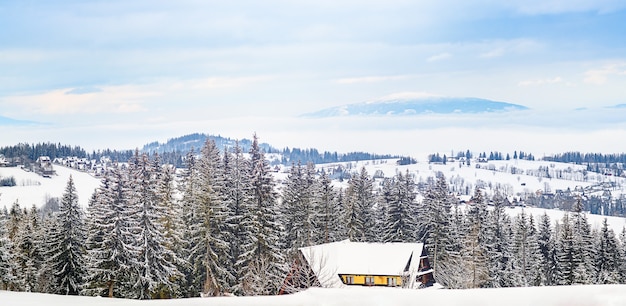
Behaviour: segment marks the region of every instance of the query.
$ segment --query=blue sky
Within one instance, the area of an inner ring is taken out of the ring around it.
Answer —
[[[0,116],[21,120],[44,122],[46,126],[6,126],[0,145],[48,140],[80,144],[90,148],[114,147],[129,148],[186,133],[201,132],[246,138],[256,131],[267,141],[291,146],[297,135],[285,136],[285,128],[306,135],[306,131],[316,130],[322,122],[299,122],[290,118],[324,108],[400,95],[427,94],[461,97],[476,97],[525,105],[538,112],[544,123],[556,112],[581,108],[604,108],[626,102],[626,41],[623,30],[626,24],[626,1],[543,0],[509,1],[416,1],[400,0],[378,1],[307,1],[112,1],[0,1],[0,99]],[[358,129],[362,126],[331,122],[335,129]],[[623,126],[601,126],[596,129],[622,130]],[[465,123],[455,128],[471,128],[476,122]],[[564,120],[580,121],[578,117],[563,116]],[[341,150],[341,143],[328,148]]]

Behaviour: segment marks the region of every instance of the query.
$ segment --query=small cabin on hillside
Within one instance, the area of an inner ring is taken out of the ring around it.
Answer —
[[[280,293],[290,293],[302,289],[315,286],[329,288],[339,288],[349,286],[377,286],[411,288],[415,289],[428,287],[434,284],[433,272],[423,243],[367,243],[346,240],[308,247],[299,249],[299,257],[293,264],[289,274],[286,278]]]
[[[9,166],[9,162],[7,160],[4,155],[0,154],[0,167],[7,167]]]
[[[52,160],[47,156],[40,156],[36,161],[35,172],[36,172],[45,177],[49,177],[56,174],[55,170],[53,169]]]

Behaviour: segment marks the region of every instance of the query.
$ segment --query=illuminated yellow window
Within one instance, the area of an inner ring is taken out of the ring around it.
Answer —
[[[354,276],[346,276],[346,283],[349,284],[354,284]]]

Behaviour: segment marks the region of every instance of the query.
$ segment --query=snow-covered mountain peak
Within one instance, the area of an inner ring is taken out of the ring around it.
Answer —
[[[393,95],[377,100],[345,105],[325,109],[302,115],[305,117],[312,117],[316,118],[325,117],[350,116],[400,116],[430,114],[468,114],[501,112],[527,110],[528,108],[521,105],[478,98],[458,97],[447,97],[431,95],[399,95],[401,96]]]

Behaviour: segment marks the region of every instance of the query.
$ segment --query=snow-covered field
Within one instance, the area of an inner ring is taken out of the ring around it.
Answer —
[[[325,164],[316,166],[324,169],[328,172],[340,165],[349,167],[350,171],[359,171],[363,166],[370,175],[374,175],[377,171],[381,171],[385,177],[393,176],[397,171],[404,172],[408,171],[415,176],[417,182],[425,180],[429,177],[435,177],[437,173],[443,173],[449,184],[453,183],[457,185],[461,184],[475,186],[480,182],[488,194],[498,185],[504,188],[510,197],[526,193],[534,193],[540,190],[545,192],[547,186],[551,191],[571,189],[589,186],[605,182],[612,182],[619,186],[626,186],[626,178],[617,177],[588,172],[585,180],[582,173],[585,167],[581,165],[543,161],[514,160],[490,161],[486,163],[480,163],[472,162],[469,166],[455,162],[449,162],[444,165],[421,161],[415,164],[401,166],[396,164],[396,160],[390,159],[388,160],[364,161],[345,163]],[[541,169],[547,169],[554,178],[537,177]],[[612,191],[615,197],[626,192],[626,190],[618,188]],[[556,178],[556,173],[560,173],[563,178]],[[514,169],[517,174],[512,174]],[[469,192],[474,192],[472,187]]]
[[[96,188],[100,186],[100,179],[89,174],[61,166],[54,165],[54,170],[58,174],[49,178],[45,178],[35,173],[25,171],[18,167],[0,167],[0,177],[14,177],[16,181],[17,186],[11,187],[0,187],[0,209],[4,206],[9,207],[17,200],[21,207],[30,208],[34,203],[37,207],[41,207],[45,204],[46,198],[55,197],[61,198],[65,190],[70,174],[73,178],[79,199],[79,203],[84,207],[86,207],[91,196]]]
[[[563,215],[570,212],[560,210],[529,207],[516,207],[512,208],[507,208],[506,211],[511,217],[515,217],[523,211],[527,214],[532,214],[536,221],[545,213],[549,216],[553,224],[557,221],[562,222]],[[593,214],[586,214],[587,218],[593,230],[595,228],[599,229],[602,225],[603,220],[606,218],[609,226],[618,235],[626,225],[626,218],[610,216],[606,216]]]
[[[0,299],[2,305],[21,306],[34,306],[38,305],[55,306],[87,305],[94,306],[137,305],[183,305],[187,306],[202,305],[220,306],[225,305],[270,305],[274,306],[289,305],[335,305],[339,306],[356,305],[446,305],[480,306],[491,305],[525,306],[529,305],[556,306],[609,306],[626,305],[626,285],[588,285],[584,286],[571,286],[515,288],[453,290],[415,290],[391,288],[355,287],[340,289],[332,289],[312,288],[296,294],[283,296],[198,298],[188,299],[143,301],[101,298],[97,297],[77,297],[30,293],[24,293],[0,291]]]

